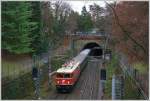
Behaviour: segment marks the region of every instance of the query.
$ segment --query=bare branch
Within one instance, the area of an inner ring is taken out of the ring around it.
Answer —
[[[126,30],[123,26],[123,25],[120,24],[119,18],[117,14],[115,8],[114,10],[114,6],[113,8],[109,3],[105,1],[106,4],[110,7],[113,12],[115,19],[117,23],[117,24],[123,32],[126,36],[127,35],[128,38],[132,40],[130,41],[132,41],[143,50],[144,53],[147,54],[147,52],[145,48],[134,39],[131,35],[130,33],[129,35],[130,32]]]

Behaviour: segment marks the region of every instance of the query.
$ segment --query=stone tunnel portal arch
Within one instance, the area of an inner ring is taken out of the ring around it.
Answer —
[[[83,48],[82,49],[82,50],[87,49],[91,49],[90,56],[102,56],[103,52],[103,50],[101,46],[95,42],[91,42],[86,44],[85,44]]]

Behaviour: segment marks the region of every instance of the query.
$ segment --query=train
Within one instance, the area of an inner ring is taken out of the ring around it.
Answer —
[[[79,78],[79,77],[85,66],[87,62],[87,58],[91,51],[91,49],[85,49],[83,50],[75,57],[68,61],[63,64],[61,68],[60,68],[56,71],[56,75],[54,79],[55,83],[56,89],[58,92],[63,92],[61,91],[69,92],[71,91],[73,87],[76,83]]]

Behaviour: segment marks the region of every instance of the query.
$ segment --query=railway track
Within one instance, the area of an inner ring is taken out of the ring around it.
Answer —
[[[88,85],[89,75],[87,75],[87,73],[89,70],[88,66],[90,65],[90,61],[87,66],[85,72],[84,70],[85,75],[83,74],[84,75],[83,79],[85,79],[83,83],[82,81],[83,84],[81,85],[83,85],[81,89],[82,90],[81,97],[79,98],[84,99],[86,98],[85,95],[87,95],[86,92],[87,94],[86,90]],[[86,80],[85,78],[86,76]]]
[[[68,99],[66,98],[70,95],[66,94],[59,94],[57,93],[54,98],[55,99],[61,100],[62,99]]]

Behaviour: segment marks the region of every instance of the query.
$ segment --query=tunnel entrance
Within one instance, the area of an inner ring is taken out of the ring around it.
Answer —
[[[87,49],[93,49],[95,47],[100,47],[97,43],[93,42],[89,43],[87,43],[83,48],[82,50]]]
[[[91,56],[102,56],[103,52],[101,47],[94,47],[91,52],[90,55]]]
[[[101,46],[94,42],[90,42],[92,43],[87,43],[83,48],[82,50],[87,49],[91,49],[91,51],[89,55],[92,56],[102,56],[103,52],[103,50]]]

